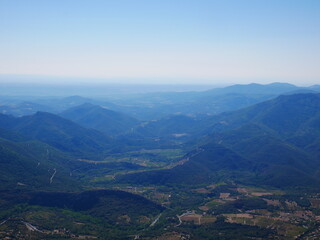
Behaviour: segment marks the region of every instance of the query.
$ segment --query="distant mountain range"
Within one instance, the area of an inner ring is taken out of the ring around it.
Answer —
[[[200,184],[229,179],[247,184],[256,183],[280,187],[305,186],[318,186],[319,182],[319,153],[320,94],[297,94],[283,96],[240,110],[219,115],[206,120],[207,133],[208,135],[197,141],[198,147],[194,154],[184,157],[188,160],[183,164],[168,170],[161,170],[142,174],[138,173],[119,177],[119,182],[159,184]]]
[[[1,96],[0,101],[0,113],[8,114],[18,116],[34,114],[38,111],[44,111],[57,114],[67,110],[67,109],[79,106],[86,103],[100,106],[132,117],[139,120],[157,120],[170,115],[182,114],[187,115],[210,114],[217,114],[228,111],[232,111],[274,98],[282,94],[309,93],[320,92],[319,84],[309,87],[298,87],[294,85],[286,83],[274,83],[265,85],[253,84],[242,85],[238,84],[223,88],[216,88],[208,91],[192,92],[163,92],[153,93],[124,95],[117,98],[108,98],[107,94],[104,99],[101,98],[97,99],[78,96],[63,97],[20,97],[9,97]]]
[[[55,112],[55,110],[53,108],[43,105],[37,103],[29,102],[23,102],[19,103],[13,103],[6,105],[0,105],[0,113],[5,114],[17,116],[31,115],[37,112],[38,111]]]
[[[243,238],[275,239],[276,233],[285,237],[296,236],[298,227],[311,236],[316,221],[320,181],[320,93],[316,93],[317,86],[306,89],[299,88],[289,84],[276,84],[266,85],[239,85],[203,92],[173,93],[158,93],[128,100],[126,104],[119,102],[110,104],[76,96],[59,99],[48,99],[40,104],[15,102],[15,108],[6,108],[7,114],[0,114],[0,221],[2,238],[10,236],[19,228],[19,237],[32,235],[36,239],[79,237],[86,238],[131,239],[135,238],[150,239],[158,236],[168,239],[167,231],[184,233],[185,238],[202,235],[204,240],[213,236],[207,230],[217,227],[214,234],[225,239],[237,239],[241,227]],[[243,220],[257,220],[257,226],[246,226],[245,222],[229,223],[232,215],[237,216],[251,216]],[[284,213],[291,218],[281,226],[278,216]],[[265,228],[265,223],[270,220],[282,229]],[[38,107],[45,110],[46,104],[51,112],[35,111]],[[302,229],[307,220],[316,219]],[[300,218],[301,213],[310,218]],[[220,235],[222,230],[230,235]],[[282,235],[289,228],[290,234]]]
[[[117,181],[129,183],[170,184],[200,184],[227,179],[247,184],[251,182],[279,187],[312,186],[319,184],[320,130],[320,94],[304,93],[302,94],[285,94],[270,100],[258,103],[242,109],[214,115],[201,114],[194,116],[179,114],[169,115],[161,119],[142,122],[128,115],[90,103],[85,103],[65,110],[60,115],[44,112],[38,112],[32,115],[20,117],[0,114],[1,163],[4,169],[30,169],[21,172],[15,179],[15,171],[3,172],[3,182],[10,178],[6,184],[27,184],[39,178],[38,183],[48,182],[48,172],[54,174],[53,169],[59,169],[55,183],[63,182],[70,171],[70,165],[63,163],[75,158],[103,160],[109,153],[120,153],[131,149],[178,148],[190,151],[182,160],[181,164],[170,169],[131,174],[117,177]],[[289,92],[302,90],[290,84],[276,84],[264,85],[251,84],[244,86],[240,85],[199,93],[202,97],[207,93],[211,99],[212,95],[239,94],[248,91],[259,95],[275,93]],[[73,96],[70,100],[78,102],[83,100]],[[195,105],[185,103],[191,108]],[[183,93],[186,99],[189,93]],[[50,152],[50,157],[46,156]]]
[[[239,84],[230,86],[223,88],[218,88],[206,91],[207,94],[209,95],[216,94],[214,95],[231,94],[242,94],[269,95],[276,95],[297,90],[302,88],[296,86],[292,84],[284,83],[279,83],[274,83],[264,85],[255,83],[254,83],[243,85],[244,84]]]
[[[174,114],[194,115],[203,114],[218,114],[223,112],[236,110],[242,108],[261,102],[271,99],[283,94],[293,94],[299,92],[312,92],[317,91],[318,87],[305,88],[286,83],[274,83],[265,85],[252,83],[254,84],[239,85],[240,84],[222,88],[216,88],[211,90],[200,92],[185,92],[151,93],[119,99],[113,102],[119,106],[114,110],[125,111],[138,119],[147,120],[155,120]]]

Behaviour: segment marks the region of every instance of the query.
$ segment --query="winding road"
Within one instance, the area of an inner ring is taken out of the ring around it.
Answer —
[[[156,218],[150,225],[149,227],[153,227],[158,221],[160,218],[162,214],[161,212]]]
[[[188,212],[181,214],[183,215],[178,216],[180,215],[176,215],[179,221],[179,224],[178,224],[173,227],[177,227],[181,225],[182,223],[181,217],[188,215],[191,215],[195,213],[192,211],[186,211]]]
[[[35,231],[43,233],[42,231],[38,229],[34,226],[29,223],[22,221],[22,223],[24,223],[28,230],[33,231]]]
[[[7,222],[7,220],[5,220],[1,222],[0,225],[0,226]]]
[[[52,184],[53,180],[54,177],[57,171],[56,172],[56,168],[52,169],[54,170],[54,172],[51,177],[50,180],[50,184]]]

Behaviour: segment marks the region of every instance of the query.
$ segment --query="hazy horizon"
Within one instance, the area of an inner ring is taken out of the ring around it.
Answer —
[[[152,2],[145,0],[129,1],[73,0],[67,1],[11,0],[0,2],[0,76],[20,76],[15,80],[11,78],[9,82],[36,83],[50,82],[59,83],[103,83],[146,84],[187,84],[226,85],[256,82],[264,84],[274,82],[287,82],[298,85],[312,85],[320,82],[320,17],[320,2],[315,0],[297,1],[288,0],[252,1],[248,0],[212,1],[207,0],[163,1]],[[2,84],[7,82],[1,79]]]
[[[265,85],[275,83],[286,83],[302,87],[308,87],[320,84],[320,80],[306,81],[296,81],[288,79],[240,79],[242,78],[234,79],[226,79],[222,78],[218,79],[175,78],[106,78],[84,77],[57,76],[39,75],[27,75],[5,74],[0,74],[0,83],[7,85],[18,85],[22,84],[29,85],[52,85],[61,86],[65,85],[70,86],[83,86],[87,85],[98,86],[110,85],[129,86],[142,85],[159,86],[163,85],[170,86],[202,86],[221,87],[225,87],[238,84],[242,85],[253,84],[260,84]]]
[[[280,84],[290,84],[299,87],[308,89],[308,87],[316,86],[318,84],[307,85],[299,85],[283,82],[272,82],[264,84],[254,82],[250,82],[243,84],[239,83],[235,84],[229,83],[231,84],[200,84],[192,83],[186,84],[180,83],[126,83],[122,82],[118,83],[114,82],[92,83],[84,81],[79,83],[64,81],[66,82],[51,82],[53,81],[37,82],[21,81],[19,82],[7,82],[4,84],[0,85],[0,96],[25,97],[63,97],[74,96],[106,98],[125,97],[149,93],[161,93],[195,92],[199,92],[239,85],[243,85],[244,86],[252,84],[268,85],[277,83]],[[1,81],[1,75],[0,77],[0,83]]]

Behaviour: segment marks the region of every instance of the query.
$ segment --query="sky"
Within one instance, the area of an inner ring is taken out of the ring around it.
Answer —
[[[0,72],[1,78],[20,81],[51,82],[121,83],[204,84],[247,83],[251,82],[266,83],[277,81],[294,83],[300,85],[320,84],[320,0],[314,0],[26,0],[0,0]]]

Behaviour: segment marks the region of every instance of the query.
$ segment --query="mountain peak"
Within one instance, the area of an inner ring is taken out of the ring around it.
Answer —
[[[276,82],[275,83],[265,84],[266,85],[254,83],[246,84],[238,84],[230,86],[223,88],[213,89],[206,92],[208,92],[212,94],[248,94],[246,95],[255,94],[265,94],[274,95],[281,94],[298,89],[298,87],[294,85],[288,83],[284,83]]]
[[[137,120],[125,114],[111,110],[105,108],[100,106],[89,103],[86,103],[70,108],[60,114],[63,117],[71,120],[83,126],[95,129],[108,134],[112,134],[112,135],[121,133],[127,131],[137,124],[138,122]]]

